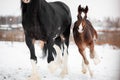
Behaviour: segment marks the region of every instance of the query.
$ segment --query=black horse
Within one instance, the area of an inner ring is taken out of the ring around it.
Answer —
[[[25,40],[28,47],[30,51],[30,57],[32,64],[33,73],[31,77],[29,78],[32,80],[38,80],[39,76],[38,76],[36,68],[37,58],[35,54],[34,44],[35,40],[40,40],[41,47],[43,51],[44,55],[44,56],[48,55],[47,59],[48,63],[50,63],[50,69],[51,68],[56,68],[59,66],[54,63],[58,62],[56,63],[60,63],[62,62],[61,57],[62,52],[63,54],[63,65],[64,63],[63,69],[61,73],[64,76],[67,72],[67,58],[69,42],[70,29],[71,23],[71,14],[68,6],[61,2],[51,2],[49,3],[44,0],[21,0],[22,18],[22,23],[24,30],[25,36]],[[53,54],[57,54],[57,58],[58,58],[56,62],[52,62],[54,61],[54,58]],[[53,66],[51,66],[51,65],[55,65]],[[33,79],[36,78],[38,79]]]

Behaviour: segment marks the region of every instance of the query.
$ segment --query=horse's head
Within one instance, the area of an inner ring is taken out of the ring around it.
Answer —
[[[86,8],[81,7],[81,5],[79,5],[78,10],[78,17],[77,15],[78,19],[79,23],[80,23],[78,28],[80,29],[78,30],[81,34],[83,32],[86,25],[86,21],[88,9],[88,6],[84,7]]]
[[[30,3],[31,0],[22,0],[23,3]]]

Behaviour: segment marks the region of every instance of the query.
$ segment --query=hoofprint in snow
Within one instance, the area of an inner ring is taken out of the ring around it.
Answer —
[[[91,68],[94,73],[94,75],[92,79],[89,74],[90,73],[84,74],[81,72],[82,68],[82,58],[78,51],[78,50],[75,44],[74,43],[70,43],[69,49],[68,66],[68,72],[70,73],[63,78],[60,77],[60,75],[61,69],[59,69],[54,73],[50,73],[48,69],[47,59],[42,59],[41,56],[42,56],[41,51],[39,47],[39,44],[35,44],[36,55],[38,56],[38,61],[37,68],[38,66],[38,71],[42,80],[114,80],[120,80],[120,49],[116,48],[113,46],[107,45],[109,44],[103,45],[96,45],[95,48],[96,51],[99,56],[99,57],[101,61],[98,65],[94,65],[93,61],[89,58]],[[27,79],[31,74],[31,65],[29,57],[30,57],[29,51],[25,43],[23,42],[12,42],[14,43],[8,42],[0,42],[0,80],[27,80]],[[89,57],[89,49],[86,49],[87,57]]]

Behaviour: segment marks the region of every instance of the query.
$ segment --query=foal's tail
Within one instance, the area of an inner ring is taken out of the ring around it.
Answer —
[[[98,35],[96,29],[95,32],[94,31],[96,39],[98,38]]]
[[[93,40],[96,41],[98,37],[97,31],[94,29],[94,33]]]

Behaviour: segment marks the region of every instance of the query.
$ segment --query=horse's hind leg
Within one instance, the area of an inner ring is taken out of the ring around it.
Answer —
[[[28,47],[30,51],[30,56],[32,68],[32,74],[29,78],[28,80],[40,80],[40,78],[37,71],[37,66],[36,65],[37,61],[37,57],[35,55],[34,42],[35,41],[26,35],[25,37],[26,43],[26,44]]]

